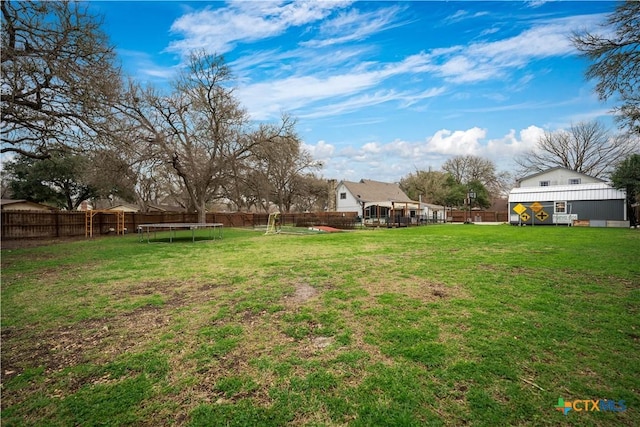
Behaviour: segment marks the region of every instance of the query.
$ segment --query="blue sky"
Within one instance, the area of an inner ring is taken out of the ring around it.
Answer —
[[[118,52],[124,71],[142,82],[163,86],[179,70],[191,50],[200,49],[224,55],[236,78],[236,95],[255,121],[277,121],[283,112],[296,117],[304,148],[323,164],[323,177],[356,181],[362,178],[393,182],[417,170],[439,169],[444,161],[455,155],[478,155],[493,160],[500,170],[515,172],[514,156],[532,148],[544,130],[556,130],[581,121],[598,119],[615,130],[609,111],[612,106],[601,103],[593,92],[593,84],[583,78],[588,62],[577,55],[568,38],[575,29],[601,33],[606,15],[614,10],[615,2],[570,2],[346,1],[272,2],[243,0],[228,2],[137,1],[90,2],[91,10],[104,15],[104,28]]]

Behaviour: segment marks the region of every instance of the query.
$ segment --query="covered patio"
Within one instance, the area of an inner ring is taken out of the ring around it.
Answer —
[[[377,202],[364,202],[363,205],[364,210],[363,223],[366,226],[404,227],[411,225],[420,225],[420,214],[419,203],[404,201],[400,202],[392,201],[379,201]]]

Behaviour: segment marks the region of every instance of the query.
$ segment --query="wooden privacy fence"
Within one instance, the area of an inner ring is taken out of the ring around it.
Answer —
[[[41,238],[85,236],[87,232],[86,213],[82,211],[73,212],[63,211],[1,211],[0,218],[3,239]],[[281,216],[283,224],[289,224],[299,226],[324,225],[345,229],[354,228],[357,212],[319,212],[317,213],[297,213],[285,214]],[[179,222],[180,223],[198,222],[198,215],[194,213],[137,213],[125,212],[124,225],[127,233],[135,233],[139,224]],[[266,226],[268,221],[268,214],[235,212],[237,213],[207,213],[206,222],[215,223],[221,223],[226,227],[245,227]],[[118,216],[105,211],[93,214],[92,225],[92,235],[115,233],[118,228]]]
[[[87,231],[86,220],[86,213],[82,211],[1,211],[0,216],[2,239],[69,237],[84,236]],[[322,225],[343,229],[355,228],[358,212],[318,212],[316,213],[286,213],[281,215],[282,224],[304,227]],[[144,213],[136,213],[126,212],[124,222],[127,233],[135,233],[139,224],[182,222],[198,222],[198,215],[194,213],[168,213],[164,212]],[[246,227],[267,226],[269,216],[267,213],[207,213],[206,222],[221,223],[226,227]],[[475,222],[508,222],[508,212],[476,211],[450,211],[448,221],[463,222],[468,218]],[[118,219],[115,214],[101,212],[95,214],[92,221],[93,235],[115,233],[118,227]]]

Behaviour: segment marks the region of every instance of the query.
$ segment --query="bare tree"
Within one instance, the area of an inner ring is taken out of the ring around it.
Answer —
[[[252,131],[247,113],[233,94],[231,72],[221,56],[211,55],[200,52],[192,55],[187,69],[176,79],[173,92],[168,96],[162,96],[149,88],[143,90],[134,84],[130,84],[127,97],[119,107],[119,112],[129,126],[120,126],[123,135],[117,137],[121,142],[130,137],[130,128],[137,132],[133,143],[143,146],[149,142],[157,157],[170,166],[179,179],[180,186],[189,197],[189,207],[198,212],[199,222],[205,222],[207,203],[223,197],[223,187],[233,176],[233,166],[250,156],[253,148],[267,140],[283,137],[293,133],[294,122],[286,118],[278,126],[261,126],[262,132]]]
[[[480,181],[483,185],[487,187],[496,181],[496,171],[495,164],[490,160],[478,156],[468,155],[459,155],[445,161],[442,167],[443,170],[451,174],[459,184],[465,184],[472,181]]]
[[[231,173],[231,179],[227,180],[223,183],[223,193],[228,202],[232,206],[239,211],[248,211],[254,208],[259,208],[262,206],[263,194],[268,194],[268,185],[262,178],[261,172],[253,169],[249,166],[251,159],[247,162],[236,162],[230,165]]]
[[[493,198],[506,198],[510,191],[515,185],[515,179],[514,175],[510,172],[505,171],[501,171],[496,175],[496,179],[494,183],[488,185],[487,188]]]
[[[205,221],[207,203],[214,199],[224,177],[227,176],[228,166],[225,161],[231,153],[241,151],[247,141],[240,129],[246,123],[246,116],[228,90],[220,85],[228,78],[228,70],[222,62],[209,62],[210,69],[199,63],[193,63],[190,71],[196,73],[194,76],[182,76],[173,93],[165,98],[148,89],[144,91],[134,87],[129,99],[130,103],[124,109],[130,118],[136,119],[142,138],[137,139],[152,141],[157,156],[166,164],[170,166],[179,179],[180,185],[188,194],[190,207],[198,212],[200,223]]]
[[[281,212],[290,212],[297,197],[302,195],[306,190],[302,176],[322,166],[315,161],[309,153],[301,148],[301,142],[298,136],[292,132],[281,136],[274,125],[264,125],[254,136],[262,142],[254,147],[247,167],[251,170],[248,185],[261,203],[264,210],[268,211],[271,202],[275,203]],[[283,121],[293,121],[289,116],[283,116]]]
[[[135,188],[138,177],[137,171],[132,167],[124,156],[117,150],[106,149],[102,150],[96,149],[87,154],[90,164],[86,169],[86,181],[92,185],[96,190],[96,197],[129,202],[136,201]]]
[[[609,15],[605,25],[612,36],[589,33],[573,33],[572,40],[575,47],[587,58],[593,62],[586,72],[586,78],[598,80],[595,90],[601,100],[606,100],[617,94],[620,105],[616,109],[621,126],[636,134],[640,134],[640,2],[636,1],[619,2],[614,12]]]
[[[516,163],[520,166],[520,174],[536,173],[554,167],[563,167],[595,177],[605,178],[615,164],[634,150],[637,143],[628,135],[612,136],[604,125],[596,120],[589,122],[582,122],[572,125],[569,130],[546,131],[538,141],[534,149],[515,159]]]
[[[330,196],[326,179],[320,177],[313,173],[308,173],[297,177],[298,182],[297,187],[299,189],[298,194],[293,197],[293,204],[297,211],[308,212],[314,212],[327,210]]]
[[[52,150],[80,147],[93,137],[108,116],[107,111],[118,93],[119,71],[114,65],[115,53],[106,36],[100,29],[101,21],[86,11],[86,6],[78,2],[62,1],[16,1],[2,0],[1,5],[2,14],[1,63],[1,129],[3,142],[2,153],[14,152],[35,158],[47,158]]]
[[[161,157],[152,157],[150,152],[145,153],[134,151],[135,145],[118,144],[114,149],[95,150],[92,154],[93,163],[92,174],[92,181],[101,192],[102,196],[109,195],[111,200],[134,202],[142,212],[148,212],[153,204],[159,205],[176,193],[175,177],[171,169]],[[117,191],[108,190],[112,188]]]
[[[176,200],[175,193],[173,176],[170,169],[158,159],[151,159],[144,162],[139,162],[135,164],[136,174],[137,178],[135,187],[135,195],[137,204],[143,212],[148,212],[152,205],[160,205],[164,203],[169,199]]]
[[[492,198],[499,198],[505,196],[513,186],[513,180],[510,173],[503,171],[498,173],[495,165],[491,160],[477,156],[469,155],[463,156],[456,156],[448,160],[443,164],[442,169],[450,174],[459,185],[468,186],[471,182],[480,183],[488,194],[487,197]]]

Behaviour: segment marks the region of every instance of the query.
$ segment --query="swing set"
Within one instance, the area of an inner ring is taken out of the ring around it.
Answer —
[[[271,213],[270,212],[267,227],[267,231],[266,229],[265,235],[272,234],[276,234],[280,232],[281,230],[280,212],[274,212],[276,213]]]
[[[115,231],[118,236],[120,234],[125,235],[125,212],[118,210],[86,210],[85,213],[85,237],[93,237],[94,219],[95,214],[103,213],[112,214],[116,215],[116,226]]]

